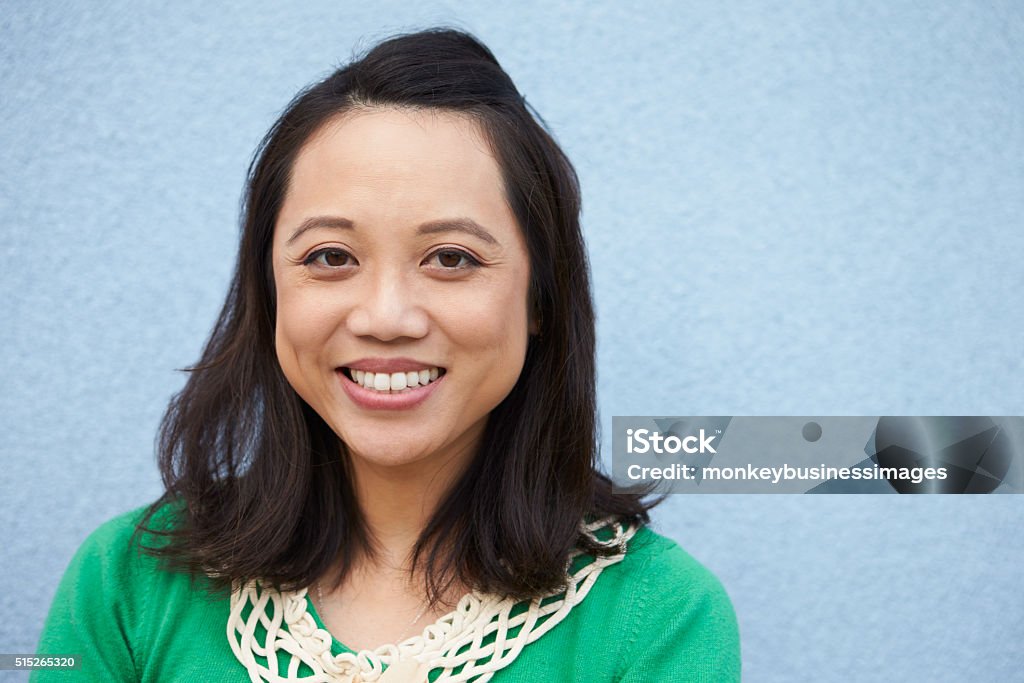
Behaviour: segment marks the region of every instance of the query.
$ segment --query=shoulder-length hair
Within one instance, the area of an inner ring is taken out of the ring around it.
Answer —
[[[598,471],[595,389],[595,327],[586,251],[579,224],[580,192],[572,165],[487,48],[465,32],[436,29],[391,38],[296,96],[262,141],[250,164],[237,265],[221,314],[183,390],[172,399],[160,428],[158,456],[166,491],[138,526],[160,539],[146,548],[174,568],[215,577],[215,585],[258,579],[285,590],[307,586],[340,564],[339,583],[359,552],[374,552],[352,485],[345,445],[289,385],[275,357],[275,285],[270,261],[273,231],[300,148],[328,121],[356,107],[404,107],[434,109],[468,115],[480,125],[501,168],[507,197],[527,244],[531,268],[530,301],[541,330],[530,340],[523,369],[510,394],[491,412],[477,455],[434,512],[415,545],[412,562],[424,570],[427,595],[435,603],[456,578],[479,590],[518,597],[537,597],[563,587],[569,555],[575,546],[599,555],[617,551],[596,544],[579,528],[583,519],[614,516],[645,524],[650,505],[637,495],[613,495],[609,479]],[[167,504],[177,511],[173,524],[158,523],[155,513]]]

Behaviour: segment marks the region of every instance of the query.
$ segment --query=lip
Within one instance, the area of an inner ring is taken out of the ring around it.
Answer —
[[[339,367],[335,373],[347,395],[358,407],[369,410],[406,410],[414,408],[426,400],[446,378],[447,374],[440,376],[428,385],[409,388],[396,392],[381,392],[363,387],[347,377]],[[438,367],[419,364],[404,371],[411,371],[428,367]],[[365,368],[359,365],[349,365],[344,367],[359,369]],[[403,372],[401,368],[397,367],[390,372]],[[380,372],[388,372],[382,364]],[[365,370],[370,372],[374,370]]]
[[[439,365],[404,357],[396,358],[366,358],[342,365],[342,367],[375,373],[388,373],[417,371],[434,367],[444,367]]]

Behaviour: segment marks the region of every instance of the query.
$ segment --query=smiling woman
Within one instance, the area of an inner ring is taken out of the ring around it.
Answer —
[[[304,146],[293,167],[291,182],[275,227],[273,258],[277,300],[276,350],[284,374],[294,389],[346,444],[356,484],[373,481],[367,468],[375,464],[440,473],[448,484],[463,472],[481,440],[489,413],[509,394],[521,374],[531,325],[529,307],[529,258],[524,240],[504,194],[501,171],[478,124],[464,115],[439,111],[379,107],[340,115]],[[446,489],[439,480],[432,490],[439,495]],[[436,500],[422,507],[433,510]]]
[[[435,30],[392,38],[297,96],[262,142],[251,166],[237,269],[220,318],[184,390],[171,402],[161,430],[160,459],[167,492],[151,506],[110,521],[90,536],[71,563],[50,612],[39,652],[81,652],[82,667],[97,680],[400,681],[733,681],[739,678],[738,638],[733,610],[719,582],[679,547],[646,527],[651,502],[615,493],[598,467],[595,413],[594,322],[574,169],[484,45],[460,31]]]

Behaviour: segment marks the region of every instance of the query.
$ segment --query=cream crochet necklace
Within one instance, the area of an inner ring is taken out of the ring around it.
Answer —
[[[567,568],[567,587],[563,591],[527,602],[472,592],[462,597],[454,610],[426,628],[420,635],[370,651],[331,653],[332,635],[318,625],[309,610],[308,589],[281,592],[262,587],[258,581],[233,586],[226,634],[235,656],[246,668],[253,683],[425,683],[429,671],[441,670],[435,681],[485,683],[498,670],[512,663],[526,645],[535,641],[564,619],[574,606],[582,602],[604,568],[623,560],[628,542],[638,529],[609,518],[581,525],[581,531],[605,547],[618,549],[614,555],[593,558],[570,574]],[[600,529],[612,533],[606,540],[599,540],[596,534]],[[303,663],[312,673],[300,677],[299,668]],[[513,610],[517,605],[526,607],[513,616]],[[569,564],[582,554],[575,550]]]

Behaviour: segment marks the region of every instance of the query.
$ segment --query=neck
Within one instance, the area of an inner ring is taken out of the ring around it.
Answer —
[[[409,578],[411,552],[417,540],[444,497],[467,467],[477,444],[463,446],[457,445],[442,456],[399,465],[386,465],[357,457],[351,458],[355,492],[375,551],[372,558],[365,558],[370,570],[394,572]]]

